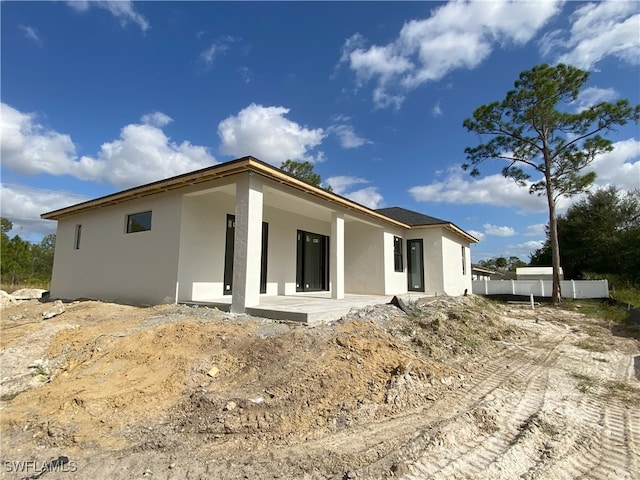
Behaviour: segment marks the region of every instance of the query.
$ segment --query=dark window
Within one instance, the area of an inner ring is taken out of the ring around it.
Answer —
[[[403,261],[402,244],[402,240],[400,237],[394,236],[394,268],[395,272],[403,272]]]
[[[126,233],[131,233],[151,230],[151,226],[152,212],[148,211],[129,215],[127,217],[127,224]]]
[[[227,214],[226,221],[226,239],[225,252],[224,275],[223,279],[224,283],[223,290],[224,295],[232,295],[233,273],[233,268],[235,241],[235,215]],[[261,263],[260,282],[260,293],[266,293],[267,285],[268,227],[268,223],[262,222],[262,229]]]
[[[466,275],[466,253],[465,248],[466,247],[462,246],[462,274],[465,275]]]
[[[81,224],[77,224],[75,227],[74,245],[74,249],[79,249],[80,247],[81,236],[82,226]]]
[[[423,239],[413,239],[411,240],[407,240],[408,272],[408,291],[415,291],[424,292],[424,266],[423,243]]]
[[[298,230],[297,233],[297,260],[296,291],[300,292],[305,291],[329,291],[329,237],[319,234]]]
[[[234,252],[235,222],[235,216],[233,215],[227,214],[226,221],[226,234],[225,257],[223,280],[224,284],[223,291],[223,295],[231,295],[232,293],[233,270]]]

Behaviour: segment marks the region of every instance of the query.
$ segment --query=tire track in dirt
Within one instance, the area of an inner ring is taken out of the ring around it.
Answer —
[[[592,466],[576,478],[603,480],[614,478],[619,479],[632,479],[639,478],[640,474],[635,465],[637,453],[633,450],[632,430],[638,429],[632,425],[634,421],[628,413],[628,408],[615,399],[597,398],[591,402],[593,410],[599,411],[600,416],[599,420],[598,437],[587,453],[582,457],[582,461]]]
[[[489,376],[499,380],[495,386],[484,383],[483,388],[477,383],[472,390],[483,393],[479,396],[473,395],[473,401],[465,404],[465,410],[481,408],[485,405],[490,405],[497,400],[501,401],[500,410],[513,412],[509,419],[498,427],[497,431],[487,436],[477,436],[464,440],[463,444],[453,448],[440,448],[438,452],[433,452],[428,448],[427,453],[408,467],[412,474],[406,476],[407,479],[440,478],[450,478],[455,475],[473,478],[506,455],[509,450],[522,441],[523,434],[540,412],[545,400],[549,379],[547,367],[554,364],[560,355],[556,348],[563,342],[564,336],[553,341],[550,349],[536,349],[532,358],[523,361],[521,354],[515,359],[512,351],[511,359],[517,362],[515,368],[502,364],[502,370],[492,370]],[[525,388],[515,390],[520,393],[508,395],[509,390],[500,388],[507,380]],[[480,375],[479,382],[486,382],[489,378],[481,379],[485,375]],[[465,395],[470,391],[463,391],[459,395]],[[440,458],[434,458],[434,454],[440,454]],[[524,472],[532,466],[524,467]],[[526,352],[532,352],[530,346]],[[456,428],[454,422],[450,427]]]
[[[603,480],[612,478],[621,479],[631,479],[640,478],[638,467],[638,433],[640,429],[640,413],[628,401],[611,394],[611,392],[598,393],[578,384],[576,389],[582,392],[582,396],[576,401],[572,417],[567,419],[569,423],[566,427],[559,444],[554,445],[554,451],[556,455],[539,468],[535,475],[527,478],[581,479]],[[615,376],[620,380],[628,381],[630,357],[625,355],[618,360],[613,370]],[[567,399],[565,404],[572,401]]]

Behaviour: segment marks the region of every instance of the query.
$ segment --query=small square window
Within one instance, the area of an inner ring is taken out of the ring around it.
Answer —
[[[127,217],[127,222],[126,233],[132,233],[151,230],[151,226],[152,212],[148,211],[129,215]]]

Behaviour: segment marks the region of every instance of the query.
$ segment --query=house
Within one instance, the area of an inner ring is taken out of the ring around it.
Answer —
[[[553,267],[521,267],[516,269],[516,276],[517,280],[553,280]],[[560,280],[564,280],[563,271],[560,266],[559,272]]]
[[[302,295],[306,292],[324,292],[334,299],[344,298],[345,293],[391,295],[416,292],[426,295],[442,294],[459,295],[471,290],[471,263],[469,246],[478,240],[452,223],[400,208],[370,209],[336,194],[310,185],[252,157],[243,158],[141,186],[43,214],[41,218],[57,220],[57,238],[50,296],[57,298],[88,298],[139,303],[206,302],[228,301],[232,311],[240,313],[258,304],[264,296]]]
[[[472,281],[481,280],[501,280],[505,277],[504,273],[500,272],[477,265],[472,265]]]

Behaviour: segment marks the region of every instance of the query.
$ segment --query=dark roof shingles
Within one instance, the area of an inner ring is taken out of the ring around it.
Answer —
[[[411,226],[432,225],[445,224],[449,224],[450,222],[426,215],[413,211],[398,207],[392,207],[388,208],[383,208],[374,210],[378,213]]]

